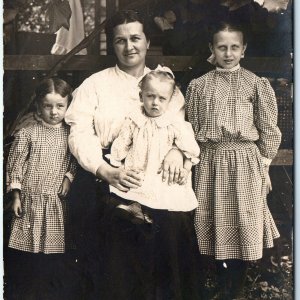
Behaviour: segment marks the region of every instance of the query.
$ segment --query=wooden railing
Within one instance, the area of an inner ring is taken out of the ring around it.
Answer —
[[[15,70],[21,71],[30,70],[34,71],[43,70],[49,70],[63,57],[58,55],[4,55],[4,70]],[[241,64],[246,68],[256,73],[270,73],[276,77],[282,75],[282,77],[287,76],[291,77],[292,74],[291,59],[287,57],[248,57],[243,60]],[[174,71],[186,71],[192,68],[196,68],[202,70],[205,72],[209,69],[211,69],[211,65],[205,61],[202,57],[192,56],[147,56],[147,66],[154,67],[158,64],[163,64],[169,66]],[[75,55],[59,70],[73,70],[80,71],[89,70],[91,71],[106,68],[115,64],[115,56],[91,56]]]
[[[292,60],[288,57],[248,57],[243,60],[241,64],[246,68],[258,74],[270,74],[271,77],[283,77],[291,79],[292,77]],[[9,71],[48,71],[63,57],[56,55],[4,55],[4,70]],[[147,56],[146,64],[151,68],[155,67],[159,64],[169,66],[174,72],[181,71],[187,72],[191,70],[196,69],[201,72],[206,72],[213,67],[200,57],[192,56]],[[114,56],[85,56],[75,55],[68,62],[61,67],[59,71],[96,71],[115,65],[116,61]],[[272,165],[293,165],[293,150],[289,149],[280,149],[275,159],[273,160]]]

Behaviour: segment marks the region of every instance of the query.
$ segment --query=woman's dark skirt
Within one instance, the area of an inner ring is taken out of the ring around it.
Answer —
[[[127,201],[113,194],[109,194],[107,185],[97,183],[96,198],[82,199],[86,205],[92,205],[93,209],[85,208],[85,214],[81,216],[85,221],[77,221],[77,225],[81,238],[77,239],[79,252],[84,260],[90,279],[90,291],[94,290],[87,299],[98,299],[133,300],[137,299],[154,300],[184,300],[201,299],[202,282],[203,282],[200,258],[193,221],[193,212],[173,212],[165,210],[155,210],[143,206],[143,210],[148,213],[153,220],[153,224],[134,224],[115,215],[115,207],[118,203]],[[93,193],[90,189],[88,193],[90,198]]]

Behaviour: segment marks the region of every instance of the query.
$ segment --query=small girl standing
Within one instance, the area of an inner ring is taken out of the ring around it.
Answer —
[[[12,193],[13,202],[12,207],[14,214],[11,233],[8,245],[16,256],[26,257],[32,259],[33,264],[28,263],[27,267],[32,268],[37,265],[41,254],[51,254],[64,253],[71,245],[71,241],[66,235],[67,207],[68,203],[66,198],[76,171],[76,162],[69,152],[68,145],[69,126],[64,123],[64,116],[71,99],[72,88],[64,81],[56,78],[42,80],[35,90],[35,102],[37,110],[38,122],[20,130],[16,135],[9,154],[7,166],[8,182],[8,190]],[[45,265],[44,268],[51,268],[51,265]],[[26,271],[31,272],[28,268]]]
[[[196,79],[192,80],[188,88],[186,99],[188,120],[192,123],[196,138],[200,146],[200,161],[195,170],[195,190],[198,200],[198,207],[195,214],[195,224],[200,254],[213,256],[216,260],[218,279],[221,289],[219,295],[216,299],[225,299],[229,295],[225,290],[230,288],[229,299],[235,299],[241,297],[247,271],[247,262],[262,258],[263,247],[269,248],[273,246],[273,239],[278,238],[279,234],[267,205],[266,197],[271,187],[268,171],[270,163],[275,156],[279,147],[281,139],[281,134],[277,125],[277,106],[275,94],[267,79],[258,77],[238,64],[243,56],[247,46],[243,29],[236,25],[224,22],[215,26],[209,46],[212,53],[209,61],[216,65],[216,69]]]

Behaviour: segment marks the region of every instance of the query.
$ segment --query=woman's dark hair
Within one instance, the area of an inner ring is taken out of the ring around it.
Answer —
[[[70,85],[68,83],[61,79],[57,78],[53,78],[45,79],[41,81],[38,85],[35,90],[35,96],[34,100],[35,104],[39,104],[40,102],[47,94],[52,93],[56,93],[62,96],[63,97],[68,97],[68,104],[71,102],[72,98],[72,89]]]
[[[220,21],[211,26],[210,31],[209,39],[210,43],[213,43],[213,38],[215,34],[221,31],[227,31],[231,32],[236,31],[241,32],[243,36],[243,44],[245,45],[247,42],[247,37],[248,33],[245,27],[245,26],[231,20],[223,20],[221,21]]]
[[[134,10],[122,10],[120,11],[119,11],[108,20],[107,21],[105,28],[105,32],[107,36],[113,37],[113,31],[115,27],[119,25],[124,24],[135,22],[140,22],[143,26],[143,31],[145,35],[147,40],[149,40],[149,26],[144,17],[141,13]]]

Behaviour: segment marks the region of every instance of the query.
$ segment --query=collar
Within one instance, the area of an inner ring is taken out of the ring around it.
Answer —
[[[117,74],[118,75],[126,78],[131,80],[135,80],[136,81],[137,79],[138,83],[142,78],[145,75],[151,71],[152,70],[145,66],[144,69],[144,70],[143,74],[139,77],[137,78],[120,69],[116,63],[115,70]]]
[[[63,126],[63,122],[65,121],[63,121],[55,125],[50,124],[46,123],[43,119],[40,119],[40,121],[42,124],[43,125],[46,127],[51,128],[59,128]]]
[[[237,70],[240,69],[240,64],[239,64],[234,67],[230,69],[226,69],[218,67],[216,67],[216,70],[222,72],[232,72]]]
[[[145,114],[144,107],[142,106],[140,106],[137,110],[133,111],[129,116],[130,119],[140,128],[144,126],[147,122],[152,121],[150,122],[155,122],[158,127],[165,127],[169,125],[173,122],[173,118],[171,113],[167,112],[164,114],[158,117],[150,117],[146,115]]]

